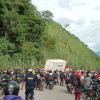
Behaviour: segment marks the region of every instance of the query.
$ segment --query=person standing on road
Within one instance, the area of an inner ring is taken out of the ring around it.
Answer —
[[[81,84],[80,77],[77,77],[75,80],[75,100],[80,100],[81,90]]]
[[[24,88],[26,88],[25,95],[25,100],[28,100],[29,94],[30,96],[30,100],[34,100],[34,96],[33,98],[34,94],[34,88],[36,84],[37,80],[35,74],[34,76],[32,72],[34,71],[31,69],[27,70],[30,72],[27,74],[26,75],[23,83],[22,84],[21,90],[22,90],[25,83],[26,83],[26,87]]]
[[[65,82],[67,85],[70,79],[70,75],[68,71],[66,73]]]
[[[74,70],[73,70],[71,75],[70,78],[70,79],[73,87],[75,84],[75,80],[77,77],[77,75],[76,75]]]
[[[85,79],[85,84],[86,88],[90,88],[91,82],[92,82],[91,77],[87,74],[86,78]]]
[[[63,69],[60,74],[60,87],[62,85],[63,87],[63,82],[65,78],[65,75]]]

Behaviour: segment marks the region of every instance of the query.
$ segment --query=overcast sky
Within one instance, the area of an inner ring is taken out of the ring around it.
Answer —
[[[100,51],[100,0],[32,0],[32,2],[38,9],[40,11],[48,10],[52,12],[54,16],[54,20],[58,22],[63,26],[66,24],[70,24],[70,25],[67,30],[68,30],[73,34],[77,36],[82,41],[86,44],[87,44],[89,48],[96,52]]]

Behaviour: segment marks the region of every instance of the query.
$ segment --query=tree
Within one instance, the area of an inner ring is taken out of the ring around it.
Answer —
[[[41,15],[43,19],[48,20],[52,20],[53,16],[52,12],[51,12],[47,10],[46,10],[42,12]]]
[[[66,28],[70,27],[70,24],[66,24],[64,25],[65,27]]]

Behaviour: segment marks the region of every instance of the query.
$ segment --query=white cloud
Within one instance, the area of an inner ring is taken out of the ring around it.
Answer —
[[[64,1],[60,0],[32,0],[33,4],[37,6],[38,10],[48,10],[52,12],[54,16],[54,20],[60,23],[64,26],[66,24],[70,24],[70,28],[68,30],[72,33],[79,37],[80,39],[81,40],[89,46],[89,48],[95,51],[100,51],[100,45],[99,47],[100,41],[100,12],[99,14],[100,10],[100,0],[62,0]]]

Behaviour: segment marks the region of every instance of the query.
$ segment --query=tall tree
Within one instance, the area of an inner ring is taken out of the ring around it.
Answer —
[[[48,20],[52,20],[53,16],[52,12],[48,11],[50,10],[46,10],[42,12],[41,15],[43,19]]]

